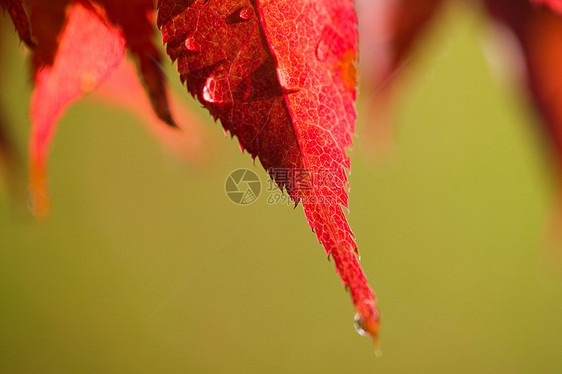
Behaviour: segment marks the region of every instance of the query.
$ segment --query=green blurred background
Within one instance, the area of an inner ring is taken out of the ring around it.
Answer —
[[[209,162],[190,166],[168,155],[129,113],[85,100],[72,107],[62,121],[51,153],[50,182],[54,205],[50,219],[36,224],[23,209],[10,203],[5,185],[0,188],[0,373],[178,373],[311,373],[371,372],[382,373],[470,373],[525,372],[558,373],[562,371],[562,255],[547,245],[555,198],[554,185],[536,126],[539,122],[523,95],[493,78],[482,51],[482,39],[488,37],[486,18],[459,5],[448,9],[424,45],[424,50],[404,73],[408,80],[396,119],[397,149],[391,160],[382,164],[369,161],[370,144],[360,137],[370,122],[360,114],[357,143],[353,150],[349,218],[382,313],[382,358],[375,358],[371,342],[353,331],[353,307],[326,255],[307,225],[301,207],[269,206],[263,196],[253,206],[241,207],[228,202],[222,187],[228,172],[241,167],[254,168],[265,181],[266,173],[258,166],[199,109],[207,134],[215,144]],[[0,95],[20,149],[25,149],[28,132],[27,108],[30,92],[24,58],[15,36],[3,42],[6,59]],[[186,104],[198,111],[194,101],[186,97]],[[2,24],[12,34],[12,25]]]

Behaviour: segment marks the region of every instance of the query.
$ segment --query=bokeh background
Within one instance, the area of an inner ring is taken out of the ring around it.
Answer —
[[[61,122],[51,154],[50,177],[54,211],[46,222],[35,222],[21,202],[11,202],[6,184],[0,186],[0,373],[250,373],[426,372],[431,373],[559,373],[562,369],[562,250],[553,245],[550,227],[557,195],[543,141],[535,130],[538,120],[524,94],[492,73],[482,47],[489,35],[485,16],[457,3],[447,8],[403,74],[408,77],[395,117],[395,149],[389,157],[373,160],[373,148],[366,134],[374,120],[360,113],[356,144],[353,148],[349,221],[357,237],[363,265],[378,296],[382,319],[382,358],[376,358],[371,343],[353,330],[353,307],[326,255],[307,225],[301,208],[267,205],[265,192],[255,204],[244,207],[234,205],[224,196],[224,178],[237,167],[253,168],[265,183],[266,173],[257,165],[186,95],[184,102],[199,114],[211,143],[205,159],[195,165],[169,155],[130,113],[85,99],[74,105]],[[1,101],[23,160],[29,127],[27,112],[30,90],[24,56],[10,24],[4,22],[3,57]],[[361,92],[360,103],[371,93]]]

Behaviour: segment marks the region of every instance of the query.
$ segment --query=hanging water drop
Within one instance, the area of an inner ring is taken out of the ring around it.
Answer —
[[[191,36],[190,36],[188,37],[187,37],[184,44],[185,44],[186,49],[193,52],[197,52],[201,50],[201,47],[199,43]]]
[[[356,331],[362,336],[370,336],[368,332],[367,331],[363,329],[363,320],[360,315],[359,313],[356,313],[354,317],[354,326]]]
[[[254,12],[253,8],[249,7],[243,7],[240,11],[239,13],[239,17],[244,20],[248,20],[251,19]]]
[[[380,343],[377,336],[373,336],[365,329],[364,322],[360,314],[357,312],[354,317],[354,327],[357,332],[362,336],[371,337],[373,340],[374,347],[375,351],[375,355],[378,357],[382,357],[382,351],[380,345]]]

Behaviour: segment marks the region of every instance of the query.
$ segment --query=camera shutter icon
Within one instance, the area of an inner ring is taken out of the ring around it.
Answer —
[[[225,182],[225,191],[228,198],[234,203],[240,205],[249,205],[256,201],[261,192],[261,181],[256,173],[249,169],[238,169],[229,174]]]

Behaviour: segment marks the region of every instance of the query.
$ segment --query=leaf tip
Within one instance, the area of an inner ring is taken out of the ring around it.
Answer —
[[[378,356],[382,354],[378,335],[379,331],[379,315],[373,300],[365,300],[365,301],[356,305],[356,311],[354,319],[354,326],[356,330],[360,335],[370,337],[373,341],[375,349],[375,354]]]
[[[29,177],[30,195],[29,199],[30,209],[33,215],[37,219],[43,219],[47,217],[50,211],[50,199],[47,186],[46,169],[44,163],[39,161],[32,161],[30,165]]]

